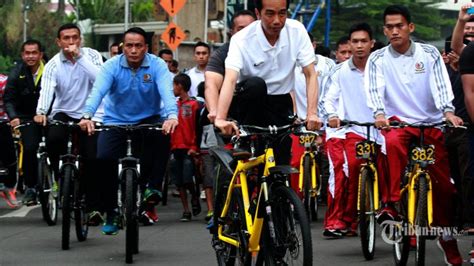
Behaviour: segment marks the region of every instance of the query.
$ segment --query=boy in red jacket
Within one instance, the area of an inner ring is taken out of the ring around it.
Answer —
[[[187,190],[191,192],[192,214],[194,216],[198,215],[201,211],[198,194],[195,188],[193,180],[194,170],[193,156],[197,155],[198,151],[196,132],[196,122],[200,107],[199,102],[187,95],[191,85],[191,81],[188,75],[184,74],[177,74],[173,80],[173,87],[174,95],[178,97],[178,106],[179,112],[178,117],[179,125],[171,136],[171,150],[174,157],[174,162],[172,165],[172,170],[174,174],[174,181],[179,190],[184,211],[182,216],[181,221],[185,222],[191,220],[191,214],[187,200]]]

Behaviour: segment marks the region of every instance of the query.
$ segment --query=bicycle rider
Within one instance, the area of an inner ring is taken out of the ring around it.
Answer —
[[[385,138],[389,177],[381,176],[381,182],[387,186],[381,189],[383,201],[386,205],[377,216],[378,223],[388,219],[396,219],[398,215],[394,206],[400,199],[400,179],[407,163],[408,150],[411,138],[420,135],[419,130],[411,128],[389,129],[389,120],[402,120],[410,123],[423,122],[438,122],[444,118],[455,126],[462,125],[463,121],[458,117],[454,115],[454,108],[452,104],[453,95],[448,75],[440,54],[436,48],[427,44],[416,43],[410,40],[410,34],[415,30],[415,26],[411,21],[409,10],[405,6],[393,5],[386,8],[383,15],[384,25],[384,32],[391,45],[371,53],[365,75],[366,90],[368,99],[367,103],[373,112],[375,120],[375,126],[379,128],[388,128],[382,132]],[[438,196],[433,197],[434,213],[434,223],[438,226],[452,226],[454,186],[450,181],[448,158],[444,145],[443,133],[438,128],[431,128],[424,131],[426,142],[435,146],[435,153],[436,163],[428,168],[434,180],[433,184],[433,194]],[[446,262],[455,265],[462,264],[462,258],[458,251],[456,239],[452,235],[444,234],[438,239],[438,245],[444,253]]]
[[[172,91],[172,77],[165,62],[154,55],[148,53],[148,46],[146,42],[146,32],[141,28],[135,27],[125,31],[123,39],[123,53],[107,61],[98,75],[91,94],[83,110],[82,119],[80,123],[82,129],[87,130],[90,135],[94,133],[94,124],[90,119],[103,99],[105,112],[104,125],[125,125],[145,123],[156,123],[166,119],[163,123],[163,134],[171,134],[178,124],[176,100]],[[118,230],[117,203],[117,160],[125,155],[125,143],[126,135],[121,131],[110,130],[101,132],[98,139],[98,158],[103,160],[102,169],[103,178],[107,178],[108,184],[102,188],[102,193],[105,194],[107,218],[102,230],[105,235],[116,235]],[[144,197],[157,198],[161,194],[158,187],[151,187],[148,194],[145,190]],[[144,151],[148,149],[161,149],[157,146],[149,145],[149,140],[145,139]],[[146,172],[150,168],[143,164],[141,176],[147,178]],[[164,104],[164,110],[159,106],[162,99]],[[156,138],[156,134],[149,138]],[[160,113],[165,115],[160,117]]]
[[[16,208],[18,204],[16,197],[16,191],[15,187],[16,183],[16,174],[17,166],[16,168],[17,159],[16,159],[14,143],[11,132],[11,130],[7,123],[9,119],[4,109],[3,99],[4,93],[4,89],[6,85],[7,81],[7,76],[0,73],[0,147],[2,147],[0,150],[0,168],[2,172],[2,175],[0,175],[0,182],[5,186],[4,190],[0,191],[0,197],[3,197],[11,208]]]
[[[45,66],[44,72],[41,83],[41,89],[34,121],[43,125],[47,125],[47,112],[51,108],[49,118],[54,120],[79,122],[82,115],[82,110],[102,63],[102,58],[99,52],[91,48],[81,47],[81,31],[77,25],[70,23],[58,27],[56,43],[61,50]],[[100,177],[95,170],[99,167],[95,158],[96,154],[96,137],[89,137],[85,134],[79,134],[79,152],[82,156],[84,180],[86,191],[87,208],[90,225],[98,225],[103,220],[99,212],[101,207],[99,185]],[[53,169],[58,178],[59,156],[65,154],[67,150],[67,129],[63,127],[50,127],[47,133],[47,147]],[[94,119],[100,121],[103,112],[99,112]]]
[[[294,85],[294,72],[297,64],[302,66],[306,79],[306,85],[308,98],[307,102],[307,127],[309,131],[321,127],[321,121],[317,114],[317,101],[318,95],[317,74],[314,69],[314,53],[311,42],[303,25],[295,20],[287,19],[287,11],[290,1],[278,0],[280,1],[257,0],[255,12],[259,19],[232,36],[228,54],[225,61],[226,71],[223,84],[220,93],[215,124],[223,133],[228,134],[239,131],[234,122],[226,121],[228,111],[232,100],[232,96],[238,80],[240,81],[238,87],[250,79],[258,81],[257,89],[263,92],[255,93],[263,100],[263,104],[258,104],[262,110],[251,115],[261,115],[260,126],[273,125],[280,126],[291,122],[290,118],[293,114],[293,105],[290,93]],[[279,146],[275,147],[276,158],[277,164],[289,164],[291,155],[291,138],[285,137]]]
[[[36,108],[41,88],[41,79],[44,71],[43,50],[42,44],[36,40],[27,40],[22,44],[21,53],[22,61],[10,72],[5,91],[4,99],[6,111],[11,120],[10,124],[13,128],[19,125],[25,120],[31,122],[36,113]],[[37,161],[36,154],[40,138],[40,127],[35,124],[20,128],[23,147],[23,169],[24,183],[27,188],[23,199],[23,203],[28,206],[37,204],[35,188],[37,184]]]
[[[321,111],[328,114],[328,123],[330,127],[335,128],[340,127],[340,119],[338,113],[342,112],[345,119],[362,122],[369,122],[372,118],[372,113],[366,104],[367,100],[365,95],[364,82],[364,71],[372,48],[374,44],[371,27],[366,23],[353,24],[349,30],[349,40],[352,56],[347,60],[341,63],[336,66],[327,83],[326,92],[321,101],[321,105],[325,108]],[[343,170],[335,174],[334,187],[331,192],[332,195],[326,216],[324,236],[357,235],[357,203],[358,181],[360,164],[364,161],[356,158],[355,147],[357,143],[366,139],[366,129],[358,126],[352,126],[346,130],[345,138],[341,140],[343,144],[344,153],[347,159],[348,169],[348,178],[347,183]],[[342,100],[342,110],[341,110],[340,100]]]

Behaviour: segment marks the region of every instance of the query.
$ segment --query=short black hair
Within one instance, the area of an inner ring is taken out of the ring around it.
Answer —
[[[205,98],[205,82],[203,81],[199,83],[197,87],[197,96],[200,97]]]
[[[400,15],[404,17],[407,22],[407,23],[411,23],[411,15],[407,7],[406,7],[402,5],[389,5],[385,10],[383,14],[383,20],[385,24],[386,15]]]
[[[140,27],[133,27],[131,28],[126,31],[125,32],[123,36],[125,39],[125,35],[130,34],[128,33],[138,34],[142,36],[143,36],[143,37],[145,41],[145,44],[147,39],[145,30],[144,30]]]
[[[59,27],[58,31],[57,32],[57,36],[58,40],[60,38],[60,34],[63,30],[72,29],[77,29],[79,33],[79,35],[81,35],[81,31],[79,27],[76,24],[72,23],[66,23]]]
[[[380,41],[375,41],[373,48],[372,47],[371,52],[373,52],[382,48],[386,46],[384,42]]]
[[[336,50],[338,50],[340,45],[348,44],[350,39],[349,38],[348,36],[342,36],[336,43]]]
[[[178,68],[179,64],[179,62],[177,60],[173,59],[171,63],[172,66]]]
[[[263,6],[263,0],[254,0],[255,8],[260,12],[262,10]],[[286,0],[286,7],[287,11],[289,9],[290,1],[291,0]]]
[[[369,24],[362,22],[363,23],[358,23],[351,26],[349,30],[349,34],[348,36],[350,40],[352,33],[356,32],[357,31],[364,31],[368,33],[370,40],[374,39],[373,38],[373,32]]]
[[[191,81],[190,77],[187,74],[181,73],[179,74],[178,74],[173,78],[173,82],[176,84],[181,85],[183,89],[187,92],[190,90],[191,85]]]
[[[234,24],[234,21],[237,17],[242,16],[246,16],[244,15],[250,16],[255,20],[257,20],[257,18],[254,12],[250,10],[239,10],[241,11],[237,11],[233,16],[231,20],[231,24],[230,28],[233,28]]]
[[[209,50],[207,51],[210,52],[210,47],[207,43],[200,41],[198,41],[194,46],[193,52],[194,51],[195,51],[197,47],[201,47],[199,46],[205,47]]]
[[[21,47],[21,51],[23,52],[26,45],[37,45],[40,52],[41,52],[45,51],[43,50],[43,46],[41,45],[40,41],[34,39],[30,39],[28,40],[23,43]]]
[[[164,54],[168,54],[173,56],[173,52],[169,49],[161,49],[158,54],[158,57],[162,58],[160,57]]]
[[[325,57],[328,57],[329,58],[331,54],[331,49],[325,46],[321,45],[317,45],[315,49],[315,54],[319,54]]]
[[[115,46],[120,47],[120,43],[118,42],[114,42],[110,45],[109,49],[110,49]]]

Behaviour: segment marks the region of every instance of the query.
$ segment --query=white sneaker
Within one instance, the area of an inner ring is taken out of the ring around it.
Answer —
[[[200,197],[201,200],[206,200],[206,195],[205,190],[201,190]]]

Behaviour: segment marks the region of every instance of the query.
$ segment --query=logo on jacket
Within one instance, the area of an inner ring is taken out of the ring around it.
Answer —
[[[144,83],[148,83],[152,82],[152,79],[150,74],[144,74],[143,77],[143,81]]]
[[[420,62],[415,63],[415,74],[424,73],[425,73],[425,70],[424,63],[420,61]]]

